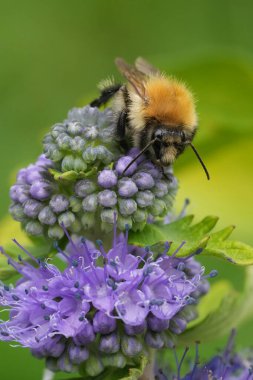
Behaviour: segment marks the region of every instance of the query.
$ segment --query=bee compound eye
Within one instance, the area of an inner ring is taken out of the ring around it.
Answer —
[[[180,135],[182,142],[185,142],[186,140],[186,136],[183,130],[182,132],[181,130]]]
[[[157,140],[162,140],[163,135],[164,133],[159,129],[157,130],[156,130],[154,134],[154,138],[159,139]]]

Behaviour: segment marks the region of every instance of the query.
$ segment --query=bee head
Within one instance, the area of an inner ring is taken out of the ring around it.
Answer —
[[[206,174],[208,181],[210,178],[208,171],[204,163],[196,149],[192,143],[195,132],[190,132],[185,130],[181,127],[160,127],[156,127],[150,135],[146,133],[146,139],[148,136],[150,140],[145,145],[145,136],[143,140],[144,145],[141,150],[135,158],[128,164],[123,173],[144,153],[149,150],[152,156],[154,161],[161,166],[169,166],[184,150],[187,146],[191,147]]]
[[[170,128],[162,127],[156,129],[153,134],[152,139],[154,141],[153,145],[153,149],[156,161],[157,161],[163,166],[167,166],[171,164],[184,150],[186,146],[189,139],[192,140],[192,136],[186,136],[185,132],[179,127],[175,128]]]

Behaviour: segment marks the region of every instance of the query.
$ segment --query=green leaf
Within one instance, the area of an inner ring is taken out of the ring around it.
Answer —
[[[207,254],[228,260],[232,263],[242,265],[252,265],[253,261],[253,247],[241,242],[233,241],[210,241],[204,253]]]
[[[200,340],[203,343],[210,341],[222,336],[227,333],[241,322],[253,314],[253,299],[250,305],[248,298],[253,290],[253,277],[248,273],[244,293],[240,293],[235,290],[230,282],[222,280],[213,284],[210,289],[209,293],[203,297],[197,306],[198,318],[192,321],[188,324],[187,329],[184,333],[176,337],[175,343],[182,346],[193,344],[196,340]],[[252,266],[247,271],[253,272]]]
[[[156,225],[147,224],[143,230],[141,231],[134,232],[130,231],[129,234],[129,242],[132,244],[142,246],[151,246],[155,244],[160,241],[164,241],[164,234],[160,227]]]
[[[246,271],[246,279],[243,293],[239,293],[231,286],[224,282],[215,284],[211,289],[209,294],[203,298],[198,307],[199,313],[199,318],[188,326],[190,327],[178,338],[178,344],[190,344],[197,340],[201,340],[201,342],[207,342],[218,338],[228,333],[232,328],[237,327],[240,323],[253,316],[253,299],[252,295],[253,289],[253,267],[248,267]]]
[[[226,240],[230,235],[234,229],[234,226],[229,226],[217,232],[212,232],[217,223],[218,218],[214,216],[206,216],[203,220],[196,224],[192,224],[193,216],[188,216],[166,225],[160,224],[149,224],[141,232],[135,232],[131,231],[129,239],[130,243],[141,246],[150,246],[152,250],[157,253],[162,253],[165,242],[170,241],[172,242],[172,247],[169,252],[173,252],[184,240],[185,244],[181,248],[177,254],[178,257],[183,257],[192,253],[200,248],[204,249],[202,253],[203,254],[220,258],[239,265],[248,265],[253,264],[253,248],[246,244],[236,241]]]
[[[53,176],[55,180],[59,182],[70,181],[74,181],[78,179],[82,179],[93,175],[97,172],[97,168],[95,167],[93,167],[90,171],[84,172],[77,172],[73,170],[72,170],[65,172],[61,172],[54,169],[49,169],[49,171]]]
[[[232,285],[229,281],[221,280],[213,284],[212,285],[208,293],[203,297],[197,307],[198,311],[198,317],[189,323],[187,327],[189,329],[203,322],[208,316],[210,314],[214,312],[219,309],[225,296],[228,294],[235,292]]]
[[[220,240],[222,241],[228,238],[234,230],[235,228],[235,226],[229,226],[217,232],[212,234],[210,241],[211,242],[213,240]]]

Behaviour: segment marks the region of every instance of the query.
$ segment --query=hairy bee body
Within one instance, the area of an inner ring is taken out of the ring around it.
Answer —
[[[190,90],[182,83],[174,78],[166,76],[162,74],[148,62],[141,58],[136,60],[134,65],[130,65],[120,58],[115,62],[119,70],[127,80],[127,83],[122,85],[108,84],[102,90],[101,97],[90,104],[96,107],[105,102],[103,100],[113,97],[112,106],[114,112],[116,123],[116,135],[122,144],[139,148],[141,152],[147,152],[155,163],[161,166],[168,166],[183,152],[186,147],[190,145],[197,156],[209,180],[209,175],[206,168],[196,150],[192,144],[197,128],[197,117],[194,98]]]
[[[195,110],[193,97],[189,90],[182,84],[174,79],[169,79],[165,77],[156,75],[152,75],[146,80],[145,87],[145,99],[139,96],[134,89],[131,84],[124,85],[116,94],[113,101],[113,108],[117,120],[119,120],[123,111],[125,114],[125,135],[122,135],[120,126],[118,126],[119,137],[124,139],[126,137],[131,145],[143,149],[154,137],[155,131],[160,130],[164,132],[160,149],[155,151],[154,146],[150,147],[149,151],[153,159],[165,166],[171,164],[178,155],[183,152],[184,144],[180,146],[181,141],[180,132],[184,132],[185,138],[191,141],[196,131],[197,123],[197,116]]]

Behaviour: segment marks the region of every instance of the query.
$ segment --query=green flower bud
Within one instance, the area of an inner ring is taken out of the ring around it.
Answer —
[[[50,154],[50,158],[51,156],[52,160],[56,162],[61,160],[64,156],[63,152],[59,151],[55,149],[51,149],[50,152],[51,152]]]
[[[164,201],[160,199],[156,199],[153,201],[153,205],[149,208],[150,212],[155,216],[159,216],[164,214],[165,212],[166,214],[166,205]]]
[[[84,229],[88,229],[93,227],[95,224],[95,217],[94,213],[86,212],[82,215],[81,220],[81,222],[83,226]]]
[[[122,338],[121,343],[121,348],[124,355],[131,357],[133,357],[141,353],[143,349],[143,346],[141,342],[136,338],[132,336],[128,336],[124,335]]]
[[[96,209],[98,204],[97,196],[94,194],[92,194],[85,197],[82,202],[82,206],[84,211],[93,212],[95,212]]]
[[[152,206],[154,199],[154,195],[151,191],[147,190],[145,191],[139,191],[136,196],[136,201],[139,207],[143,208],[148,206]]]
[[[57,144],[60,149],[67,150],[70,148],[71,141],[71,137],[64,133],[61,133],[56,139]]]
[[[71,196],[69,199],[70,205],[70,209],[75,213],[79,212],[82,208],[82,203],[81,199],[80,199],[75,196]]]
[[[82,153],[84,149],[85,143],[84,139],[79,136],[77,136],[73,138],[70,143],[70,147],[71,151],[78,153]]]
[[[105,367],[110,367],[123,368],[126,366],[127,362],[125,356],[120,353],[116,353],[116,354],[107,355],[103,355],[101,359],[102,359],[102,362]]]
[[[25,226],[25,231],[26,231],[28,235],[37,236],[41,236],[43,233],[43,228],[41,224],[37,221],[29,221]]]
[[[104,366],[102,362],[98,356],[90,355],[86,362],[85,363],[85,369],[88,375],[93,377],[97,376],[104,370]]]
[[[71,363],[67,353],[63,353],[58,359],[57,362],[58,372],[60,369],[60,371],[69,373],[74,372],[77,368],[76,366]]]
[[[131,228],[132,228],[133,231],[142,231],[144,228],[146,224],[146,221],[142,221],[144,222],[135,222],[133,223]]]
[[[73,233],[77,234],[81,231],[82,227],[81,221],[80,221],[76,219],[75,220],[72,224],[71,223],[70,229]]]
[[[49,206],[45,206],[40,212],[38,216],[39,221],[43,224],[50,225],[56,224],[55,223],[57,219],[55,215]]]
[[[119,229],[123,231],[127,228],[126,227],[127,225],[129,229],[131,229],[133,225],[132,218],[130,217],[123,217],[120,215],[118,215],[118,217],[117,224]]]
[[[137,209],[139,210],[135,211],[133,215],[132,216],[134,221],[138,223],[145,222],[147,219],[147,212],[144,210]]]
[[[162,334],[154,332],[148,331],[145,336],[145,341],[147,344],[149,346],[155,349],[159,349],[163,348],[164,344],[164,340],[162,338]]]
[[[52,141],[52,137],[50,136],[52,135],[54,138],[57,138],[60,133],[64,133],[66,128],[65,129],[65,125],[58,123],[60,124],[55,124],[53,127],[52,132],[51,135],[48,135],[45,136],[45,140],[43,141],[45,141],[50,138],[51,138]]]
[[[175,340],[174,342],[173,336],[169,331],[165,331],[161,333],[162,338],[164,342],[164,347],[172,349],[175,345]]]
[[[82,156],[85,162],[87,163],[91,163],[95,161],[97,157],[97,152],[96,148],[91,147],[87,147],[87,149],[83,152]]]
[[[94,192],[96,188],[96,187],[95,183],[90,180],[80,180],[76,183],[75,188],[75,193],[80,197],[85,197],[90,194]]]
[[[48,237],[54,240],[58,240],[62,239],[64,235],[64,231],[63,230],[60,226],[56,224],[57,225],[51,226],[48,228]]]
[[[74,166],[74,159],[72,155],[68,155],[64,157],[62,161],[61,167],[62,171],[66,172],[67,171],[73,170]]]
[[[20,204],[12,204],[9,209],[10,212],[12,216],[16,221],[23,222],[26,220],[26,215],[24,213],[24,209],[22,205]]]
[[[76,171],[77,172],[84,172],[87,168],[87,164],[80,158],[75,158],[74,161],[74,165],[72,169]]]
[[[106,164],[108,164],[113,161],[114,156],[113,155],[106,147],[102,146],[97,146],[96,148],[97,154],[97,158],[102,161]]]
[[[137,203],[132,199],[120,199],[118,203],[119,203],[119,207],[121,215],[126,216],[131,215],[135,212],[137,211]]]
[[[103,209],[101,212],[100,216],[102,221],[102,222],[111,224],[112,225],[114,221],[114,213],[117,211],[114,209]]]
[[[67,127],[67,131],[70,135],[74,136],[79,135],[82,133],[83,129],[82,125],[80,124],[82,123],[76,122],[70,122]],[[62,129],[61,132],[63,132]]]
[[[60,225],[62,224],[67,228],[71,226],[75,221],[75,216],[72,212],[68,211],[63,213],[58,217],[58,221]]]

